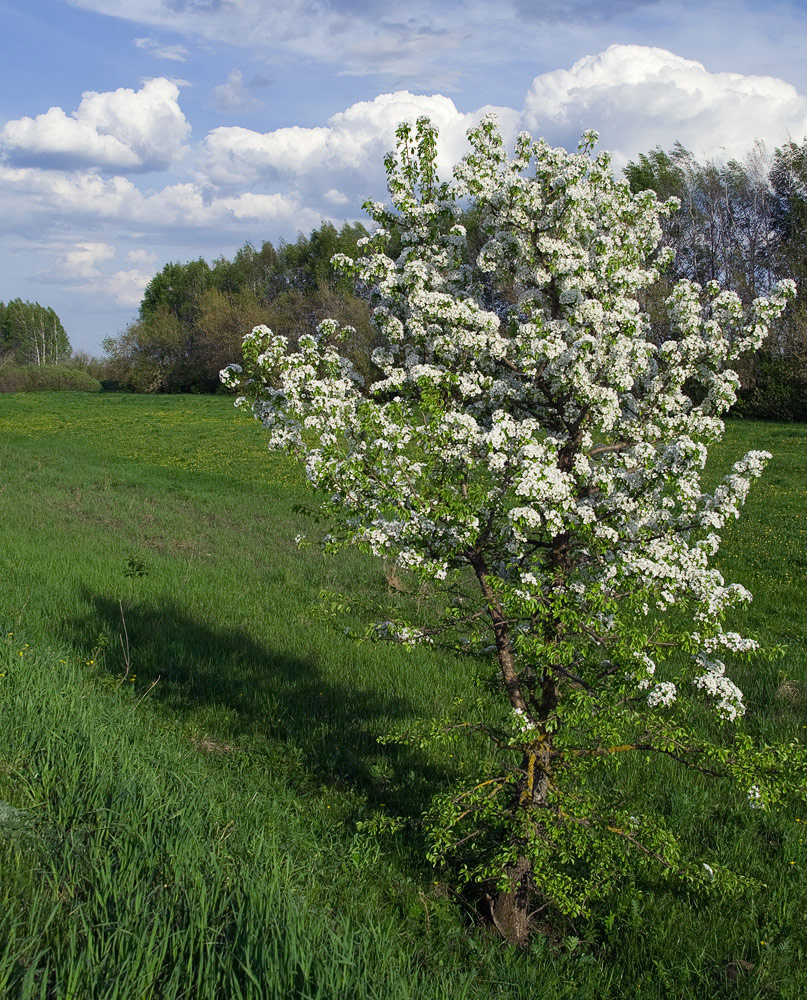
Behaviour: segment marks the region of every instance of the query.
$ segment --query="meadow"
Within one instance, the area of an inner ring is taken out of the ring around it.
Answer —
[[[322,613],[323,588],[375,601],[389,590],[382,565],[355,552],[326,557],[293,541],[298,532],[317,532],[297,505],[311,503],[302,474],[285,457],[267,455],[262,429],[223,397],[53,393],[0,396],[0,997],[68,1000],[315,1000],[482,1000],[794,998],[807,995],[807,813],[753,810],[696,777],[674,781],[666,764],[638,764],[626,782],[642,782],[693,850],[721,859],[755,881],[740,897],[725,899],[657,885],[626,884],[605,910],[571,925],[564,939],[537,937],[526,953],[479,926],[425,860],[416,820],[434,789],[472,761],[378,742],[376,738],[408,720],[436,715],[447,700],[476,693],[486,665],[444,650],[358,643]],[[749,707],[746,728],[769,739],[804,739],[807,728],[807,426],[733,420],[709,470],[715,476],[746,449],[763,447],[775,454],[762,480],[754,484],[742,518],[727,531],[719,563],[727,577],[747,585],[755,599],[736,622],[779,651],[734,670]],[[397,833],[372,833],[388,815],[413,820]]]

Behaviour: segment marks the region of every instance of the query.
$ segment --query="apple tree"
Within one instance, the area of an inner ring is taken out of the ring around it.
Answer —
[[[221,374],[268,431],[269,446],[298,456],[333,528],[325,546],[357,545],[426,581],[446,598],[430,621],[396,619],[375,625],[375,636],[409,644],[458,634],[470,650],[488,649],[495,660],[499,697],[482,723],[465,720],[447,705],[445,717],[392,738],[418,743],[454,738],[459,731],[491,742],[491,770],[436,795],[426,818],[432,861],[448,865],[459,881],[485,887],[492,920],[508,940],[524,943],[536,912],[583,914],[635,867],[704,887],[729,888],[743,881],[713,858],[688,857],[669,822],[640,790],[627,795],[619,772],[630,760],[661,758],[672,782],[677,771],[694,770],[730,783],[747,807],[772,808],[786,795],[804,793],[804,749],[756,744],[743,730],[744,700],[728,669],[757,644],[727,626],[731,610],[752,596],[713,567],[722,528],[735,517],[770,455],[755,450],[740,458],[714,489],[703,485],[708,450],[720,437],[738,385],[731,361],[759,345],[795,290],[786,282],[746,310],[733,293],[680,280],[667,300],[664,338],[655,334],[638,300],[665,265],[659,219],[673,208],[649,190],[633,195],[587,132],[575,154],[522,134],[509,157],[493,117],[469,132],[470,150],[446,182],[436,176],[436,130],[427,119],[399,127],[397,150],[386,158],[391,204],[367,203],[375,226],[358,260],[334,260],[373,293],[375,327],[384,344],[374,352],[377,380],[365,383],[339,349],[344,332],[328,321],[291,352],[285,339],[260,326],[244,337],[244,360]],[[472,249],[464,226],[470,207],[478,230]]]

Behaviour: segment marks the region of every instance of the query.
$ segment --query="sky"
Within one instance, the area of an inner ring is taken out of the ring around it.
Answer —
[[[572,149],[585,129],[596,128],[617,169],[642,152],[679,141],[701,158],[743,158],[759,139],[768,148],[807,137],[806,0],[408,0],[403,4],[382,0],[0,0],[0,59],[5,70],[0,90],[0,301],[20,297],[55,308],[75,349],[101,356],[103,338],[117,335],[135,316],[146,283],[166,262],[230,256],[245,242],[292,240],[322,223],[363,220],[362,201],[385,196],[383,161],[398,123],[427,113],[440,128],[440,167],[445,175],[466,150],[465,132],[487,111],[495,110],[508,143],[522,130]]]

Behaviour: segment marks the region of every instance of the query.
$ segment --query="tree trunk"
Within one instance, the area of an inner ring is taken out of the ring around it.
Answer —
[[[491,922],[507,942],[524,948],[529,943],[531,899],[531,862],[522,855],[514,865],[508,866],[506,873],[511,885],[506,889],[495,889],[485,894]],[[505,689],[513,709],[527,714],[528,708],[515,664],[509,628],[500,603],[487,578],[488,570],[483,559],[479,557],[471,561],[492,619],[499,665]],[[542,771],[536,775],[537,756],[531,753],[526,755],[523,764],[524,776],[518,786],[518,797],[515,807],[529,809],[534,807],[537,798],[543,798],[546,791],[546,776]]]
[[[531,865],[526,858],[520,858],[515,865],[508,867],[507,874],[511,881],[511,888],[486,895],[492,924],[507,942],[524,948],[528,945],[531,928],[530,909],[531,896],[530,887]]]
[[[515,661],[508,623],[498,598],[488,579],[488,569],[482,556],[476,556],[470,560],[492,619],[499,665],[503,680],[512,708],[535,720],[537,727],[535,741],[525,754],[522,763],[522,776],[518,783],[515,809],[534,813],[548,805],[548,795],[552,786],[551,771],[552,737],[545,724],[557,706],[560,695],[555,674],[551,668],[545,669],[540,681],[540,700],[538,708],[529,709]],[[511,887],[486,893],[491,922],[508,942],[523,947],[527,946],[533,921],[531,916],[534,893],[532,882],[532,863],[522,854],[506,871]],[[551,564],[557,579],[562,580],[569,563],[569,535],[565,533],[553,537]],[[563,463],[570,464],[571,456],[563,455]]]
[[[527,707],[520,685],[520,681],[515,666],[509,630],[500,602],[488,580],[488,570],[483,558],[478,556],[471,558],[471,565],[475,572],[493,624],[497,656],[504,684],[512,707],[526,713]]]

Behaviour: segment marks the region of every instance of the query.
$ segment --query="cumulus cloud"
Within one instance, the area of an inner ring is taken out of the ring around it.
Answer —
[[[156,58],[173,61],[182,62],[187,61],[189,54],[188,50],[180,44],[168,45],[160,43],[156,39],[149,37],[140,37],[133,40],[133,44],[138,48],[145,51]]]
[[[132,266],[104,274],[99,273],[93,276],[95,280],[82,286],[81,291],[104,296],[111,299],[120,307],[135,308],[139,305],[146,287],[154,275],[159,257],[154,252],[143,249],[136,249],[127,252],[125,256],[126,262]]]
[[[111,272],[104,266],[117,257],[116,248],[109,243],[88,241],[74,244],[54,243],[46,244],[45,248],[55,254],[50,268],[39,272],[38,279],[50,285],[57,284],[73,292],[91,296],[95,299],[108,299],[120,306],[130,308],[138,305],[146,286],[153,275],[157,256],[146,250],[131,251],[127,256],[127,261],[136,266]]]
[[[68,232],[80,227],[98,233],[123,227],[173,242],[183,239],[193,242],[202,237],[224,243],[242,239],[245,226],[260,227],[274,235],[288,235],[317,225],[323,216],[292,197],[278,193],[212,192],[196,182],[179,182],[151,191],[141,191],[130,179],[120,176],[106,178],[94,171],[62,172],[0,165],[0,229],[25,232],[30,236],[59,230]]]
[[[95,293],[99,292],[109,297],[120,306],[134,309],[138,307],[142,299],[146,287],[154,274],[154,269],[144,270],[135,268],[126,270],[122,269],[104,277],[96,286],[83,290]]]
[[[114,258],[116,254],[114,247],[107,243],[101,242],[87,242],[76,246],[65,254],[58,262],[58,267],[63,277],[70,279],[84,280],[98,278],[102,275],[98,265]]]
[[[60,107],[51,107],[48,111],[39,115],[34,119],[27,117],[7,122],[0,134],[0,142],[13,162],[39,162],[45,165],[68,168],[81,165],[94,165],[119,169],[136,168],[139,164],[137,155],[128,145],[113,135],[100,135],[89,123],[69,118]]]
[[[332,205],[339,206],[348,204],[350,200],[348,196],[334,188],[332,188],[324,193],[323,198]]]
[[[578,60],[569,70],[558,70],[536,76],[527,95],[523,115],[524,128],[573,149],[585,128],[597,128],[603,147],[615,151],[617,164],[657,145],[668,148],[677,140],[700,156],[742,157],[756,138],[773,147],[791,135],[799,140],[807,130],[807,98],[783,80],[765,76],[746,76],[736,73],[710,73],[701,63],[683,58],[664,49],[633,45],[613,45],[601,53]]]
[[[141,171],[176,158],[183,150],[189,127],[179,107],[177,87],[168,80],[150,81],[140,91],[120,90],[105,94],[87,93],[72,116],[54,108],[37,118],[9,122],[0,134],[8,155],[0,164],[0,231],[63,239],[56,267],[41,280],[62,282],[67,288],[97,294],[127,307],[135,305],[158,260],[150,249],[131,250],[122,267],[113,246],[121,233],[138,233],[138,245],[185,247],[190,257],[201,247],[222,249],[251,240],[288,238],[323,221],[362,218],[361,203],[366,197],[384,197],[383,155],[394,146],[396,125],[428,114],[440,129],[438,168],[444,177],[467,148],[466,131],[489,109],[498,114],[508,146],[522,128],[573,149],[582,131],[594,127],[601,131],[603,147],[613,149],[617,166],[659,143],[667,149],[678,139],[700,156],[742,156],[759,137],[772,147],[791,137],[799,142],[807,133],[807,99],[781,79],[709,71],[701,64],[658,48],[620,45],[534,78],[521,109],[502,107],[463,111],[446,95],[399,90],[353,104],[315,127],[287,127],[265,132],[224,125],[209,132],[166,185],[147,190]],[[244,88],[243,77],[230,75],[237,88]],[[98,168],[110,164],[111,175]]]
[[[229,72],[226,82],[213,88],[217,109],[226,112],[246,112],[253,111],[263,106],[263,102],[253,96],[245,85],[242,70],[234,69]]]
[[[363,199],[384,195],[383,155],[394,146],[396,125],[428,114],[440,129],[438,168],[444,177],[467,148],[466,131],[488,110],[498,114],[508,145],[522,128],[574,149],[582,130],[593,127],[601,131],[602,145],[615,151],[617,165],[657,144],[668,148],[678,139],[699,155],[742,156],[757,137],[772,146],[791,136],[799,141],[807,131],[807,99],[788,84],[775,78],[708,72],[703,65],[658,48],[616,45],[565,68],[535,76],[522,109],[485,107],[465,113],[445,94],[421,95],[404,89],[352,104],[317,127],[283,127],[267,132],[224,126],[212,130],[197,148],[194,172],[160,189],[146,192],[121,173],[108,177],[93,169],[59,172],[45,154],[79,150],[96,166],[107,161],[130,173],[171,160],[181,153],[189,127],[179,106],[177,86],[162,78],[146,83],[140,91],[122,89],[108,93],[87,93],[71,118],[58,108],[37,117],[8,122],[0,136],[10,154],[0,168],[0,205],[5,225],[62,225],[81,219],[98,228],[120,223],[151,232],[185,231],[236,232],[246,224],[264,224],[269,238],[317,225],[323,217],[360,218]],[[34,169],[23,155],[40,156],[47,170]],[[243,76],[236,70],[229,77],[243,89]]]
[[[466,149],[465,133],[488,109],[497,112],[506,136],[513,138],[520,114],[510,108],[483,108],[468,114],[460,112],[450,98],[442,95],[423,96],[402,90],[355,104],[331,117],[326,125],[308,128],[293,126],[262,133],[240,127],[220,127],[209,133],[201,148],[202,177],[219,188],[254,187],[261,184],[290,191],[306,205],[352,205],[356,211],[365,197],[382,196],[384,189],[383,156],[395,143],[395,129],[400,122],[428,115],[439,128],[438,169],[446,177]]]
[[[602,147],[612,150],[616,168],[658,144],[669,148],[677,139],[700,156],[742,157],[757,138],[773,147],[790,136],[799,139],[807,133],[807,99],[781,79],[732,73],[711,73],[701,64],[658,48],[614,44],[601,53],[581,59],[569,68],[536,75],[526,96],[523,109],[485,107],[463,114],[449,97],[437,94],[428,97],[401,90],[358,103],[331,117],[325,125],[306,128],[291,126],[263,133],[241,127],[220,127],[211,131],[200,146],[200,178],[220,189],[283,190],[309,206],[358,213],[362,199],[384,193],[383,154],[393,146],[397,123],[427,114],[440,128],[438,168],[444,177],[467,148],[466,132],[486,111],[496,112],[508,144],[521,129],[573,150],[585,129],[599,129]]]
[[[0,144],[13,164],[36,165],[54,169],[73,169],[85,167],[138,171],[162,169],[181,157],[185,150],[184,143],[191,129],[178,104],[179,90],[176,84],[164,78],[155,78],[144,83],[139,91],[123,88],[108,92],[85,91],[78,109],[69,116],[60,107],[53,107],[35,118],[25,117],[7,122],[0,133]]]

